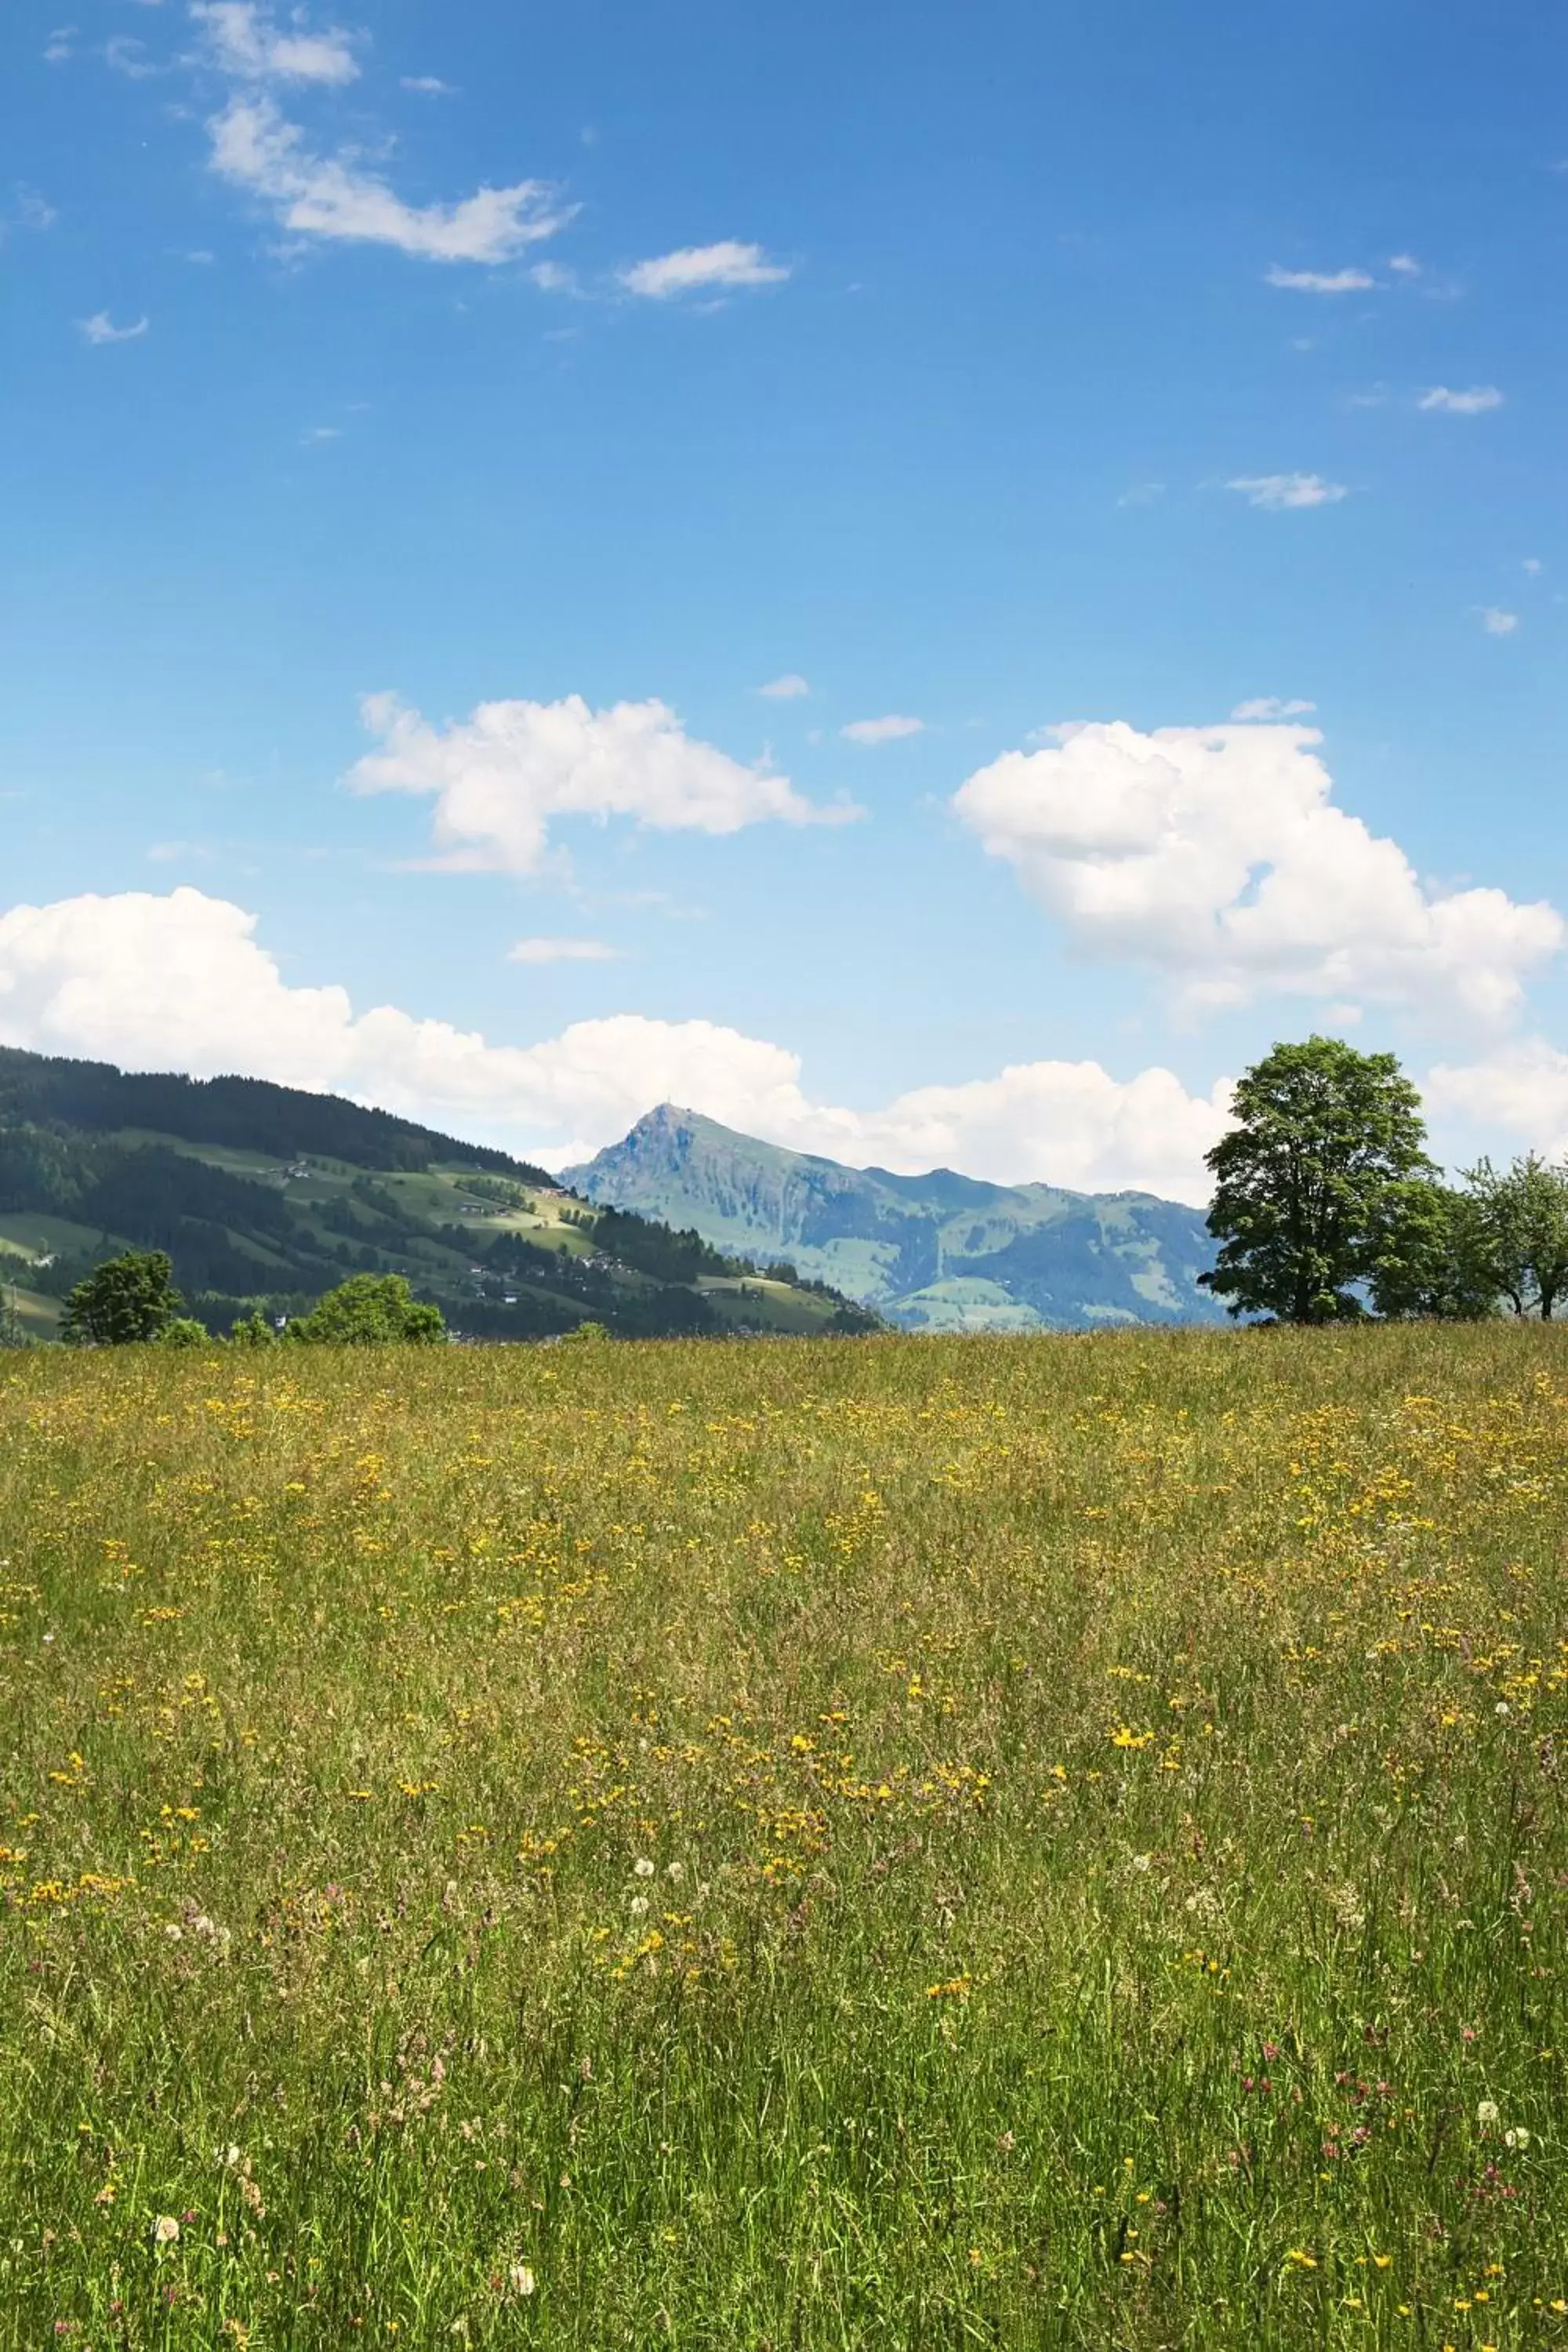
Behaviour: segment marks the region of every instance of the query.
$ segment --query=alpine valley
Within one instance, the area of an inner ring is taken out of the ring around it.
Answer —
[[[241,1316],[303,1314],[321,1294],[355,1272],[402,1273],[460,1337],[497,1340],[545,1339],[595,1322],[620,1338],[865,1332],[879,1318],[819,1285],[767,1276],[686,1234],[575,1198],[543,1170],[340,1098],[247,1079],[124,1074],[111,1066],[0,1048],[0,1337],[52,1338],[66,1293],[98,1262],[131,1247],[167,1251],[191,1313],[221,1335]]]
[[[693,1230],[713,1247],[768,1265],[777,1275],[816,1277],[902,1327],[930,1330],[1082,1328],[1118,1323],[1223,1322],[1225,1310],[1196,1280],[1215,1259],[1202,1211],[1141,1192],[1087,1194],[1037,1183],[1008,1188],[940,1170],[916,1177],[850,1167],[750,1139],[697,1114],[665,1104],[638,1121],[625,1139],[560,1178],[585,1199]]]

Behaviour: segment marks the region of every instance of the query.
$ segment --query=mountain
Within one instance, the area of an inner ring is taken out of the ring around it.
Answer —
[[[1195,1280],[1215,1258],[1202,1212],[1142,1193],[1084,1194],[1038,1183],[1005,1188],[941,1170],[916,1178],[848,1167],[748,1138],[699,1115],[665,1104],[637,1122],[625,1139],[561,1178],[589,1200],[690,1227],[712,1245],[824,1280],[899,1325],[923,1329],[1082,1328],[1116,1322],[1223,1321],[1224,1310]]]
[[[323,1291],[357,1271],[402,1272],[463,1336],[500,1339],[550,1338],[592,1319],[626,1337],[866,1330],[878,1319],[822,1285],[768,1276],[686,1232],[574,1197],[543,1170],[342,1099],[245,1079],[145,1076],[0,1047],[0,1331],[16,1315],[26,1331],[47,1337],[58,1323],[60,1301],[94,1263],[128,1246],[166,1249],[192,1310],[217,1332],[257,1307],[274,1316],[305,1311]]]

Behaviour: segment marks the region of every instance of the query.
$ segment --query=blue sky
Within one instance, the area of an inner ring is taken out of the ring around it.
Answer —
[[[7,691],[0,704],[0,1039],[146,1066],[243,1069],[355,1093],[521,1150],[566,1155],[609,1139],[661,1095],[840,1157],[1200,1194],[1227,1079],[1275,1037],[1324,1026],[1399,1051],[1423,1083],[1446,1154],[1568,1142],[1559,761],[1568,699],[1561,262],[1568,190],[1562,9],[1543,5],[968,6],[426,5],[291,11],[230,0],[12,0],[0,30],[11,108],[0,263],[11,317],[0,450]]]

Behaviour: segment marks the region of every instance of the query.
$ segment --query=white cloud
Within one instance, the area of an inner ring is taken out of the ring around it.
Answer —
[[[1545,567],[1540,558],[1531,557],[1523,560],[1521,567],[1526,573],[1533,577],[1540,575]]]
[[[845,740],[860,746],[874,747],[890,741],[910,738],[925,731],[925,722],[916,717],[894,713],[877,718],[848,722],[838,731]]]
[[[74,24],[56,28],[49,36],[42,56],[46,62],[58,63],[70,61],[75,54],[74,44],[79,30]]]
[[[333,156],[312,153],[300,129],[284,119],[269,97],[237,99],[208,124],[212,167],[218,175],[269,203],[284,228],[302,236],[386,244],[410,255],[439,261],[500,263],[560,230],[573,215],[546,184],[530,180],[501,188],[485,187],[458,203],[410,205],[347,150]]]
[[[1432,1119],[1463,1129],[1468,1142],[1490,1147],[1500,1136],[1508,1150],[1538,1150],[1551,1159],[1568,1158],[1568,1054],[1540,1036],[1522,1040],[1485,1061],[1468,1065],[1440,1064],[1429,1072],[1422,1088]]]
[[[1416,257],[1407,253],[1403,252],[1389,257],[1386,267],[1400,277],[1412,278],[1423,275],[1423,265]]]
[[[1211,1190],[1202,1158],[1227,1125],[1231,1081],[1220,1079],[1207,1097],[1190,1095],[1173,1073],[1156,1066],[1120,1082],[1099,1063],[1050,1061],[1009,1066],[993,1078],[916,1088],[879,1110],[860,1113],[809,1104],[771,1130],[774,1139],[860,1164],[873,1164],[912,1175],[941,1165],[1003,1182],[1045,1181],[1083,1190],[1142,1190],[1202,1204]],[[748,1131],[756,1132],[767,1117],[765,1107]]]
[[[14,225],[31,231],[43,232],[55,225],[58,217],[58,210],[37,191],[22,183],[17,183],[11,219]]]
[[[137,79],[156,78],[166,69],[147,58],[145,44],[139,37],[120,35],[112,37],[106,42],[103,52],[104,59],[110,69],[129,79]]]
[[[786,280],[791,274],[790,267],[771,260],[758,244],[724,240],[706,247],[683,248],[632,265],[618,273],[619,281],[630,293],[662,300],[694,290],[768,285]]]
[[[552,818],[626,816],[652,828],[726,835],[758,822],[840,822],[858,813],[847,807],[818,808],[797,795],[788,779],[763,766],[748,766],[684,732],[675,712],[657,699],[595,711],[577,695],[549,705],[522,699],[481,703],[468,720],[437,728],[390,695],[376,695],[361,704],[365,725],[384,747],[355,764],[347,780],[357,793],[401,792],[436,796],[433,830],[436,862],[449,870],[531,873],[542,865]]]
[[[340,87],[358,79],[361,69],[353,47],[356,37],[336,26],[317,34],[304,31],[297,16],[292,30],[279,31],[269,9],[256,0],[192,0],[188,15],[205,31],[208,61],[219,71],[238,79],[287,81]]]
[[[456,87],[433,75],[401,77],[400,87],[410,93],[429,96],[457,95]]]
[[[811,691],[808,681],[798,673],[785,673],[755,689],[761,697],[776,700],[787,700],[807,697]]]
[[[100,346],[123,342],[142,339],[150,332],[150,320],[144,315],[131,324],[121,327],[115,326],[107,311],[100,311],[89,318],[78,322],[79,333],[89,345]]]
[[[1349,495],[1346,486],[1331,482],[1315,473],[1298,472],[1247,478],[1233,478],[1224,487],[1246,496],[1251,505],[1271,511],[1314,508],[1339,502]]]
[[[1299,698],[1284,699],[1275,697],[1264,697],[1247,700],[1237,706],[1231,714],[1232,719],[1238,722],[1276,722],[1310,715],[1317,709],[1314,702]]]
[[[110,1060],[132,1068],[243,1074],[346,1095],[560,1164],[619,1138],[638,1116],[668,1099],[767,1139],[914,1173],[942,1162],[1000,1181],[1047,1181],[1090,1189],[1137,1187],[1201,1202],[1207,1188],[1201,1156],[1224,1127],[1227,1084],[1194,1097],[1169,1071],[1150,1068],[1121,1083],[1095,1063],[1045,1062],[1011,1066],[992,1079],[920,1088],[868,1113],[816,1102],[803,1090],[797,1055],[709,1021],[668,1023],[630,1014],[575,1024],[543,1044],[512,1047],[385,1005],[357,1013],[343,988],[290,986],[256,937],[256,917],[186,887],[163,897],[138,892],[15,908],[0,918],[0,1043]]]
[[[306,429],[300,437],[302,446],[321,446],[331,442],[342,436],[342,428],[332,425],[314,425]]]
[[[585,938],[536,936],[519,940],[508,952],[507,961],[527,965],[546,965],[564,961],[607,961],[619,960],[623,951],[605,942]]]
[[[1275,288],[1330,296],[1366,290],[1373,288],[1376,282],[1365,270],[1352,268],[1331,272],[1321,272],[1305,269],[1291,270],[1276,264],[1266,274],[1266,282]]]
[[[1459,392],[1439,384],[1422,394],[1417,404],[1422,411],[1463,415],[1474,415],[1494,410],[1504,404],[1504,394],[1495,386],[1477,386]]]
[[[1438,892],[1423,885],[1401,848],[1332,804],[1332,781],[1314,749],[1322,738],[1306,727],[1237,725],[1140,731],[1122,722],[1062,728],[1053,747],[1007,753],[968,779],[953,806],[991,854],[1006,859],[1080,951],[1150,962],[1171,977],[1180,1010],[1241,1004],[1268,992],[1398,1004],[1483,1024],[1505,1021],[1521,1004],[1524,975],[1562,949],[1568,927],[1550,904],[1517,904],[1496,887]]]
[[[1520,616],[1512,612],[1500,607],[1488,607],[1483,610],[1481,616],[1482,627],[1488,635],[1500,637],[1512,635],[1520,625]]]

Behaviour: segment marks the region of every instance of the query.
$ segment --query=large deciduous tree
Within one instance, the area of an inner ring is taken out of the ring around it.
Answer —
[[[1227,1301],[1232,1315],[1254,1314],[1301,1324],[1321,1324],[1363,1313],[1358,1289],[1374,1282],[1380,1253],[1387,1255],[1405,1187],[1436,1174],[1426,1153],[1419,1095],[1391,1054],[1360,1054],[1341,1040],[1315,1035],[1304,1043],[1278,1045],[1238,1081],[1231,1105],[1236,1123],[1206,1156],[1216,1182],[1208,1227],[1221,1245],[1215,1267],[1199,1280]]]

